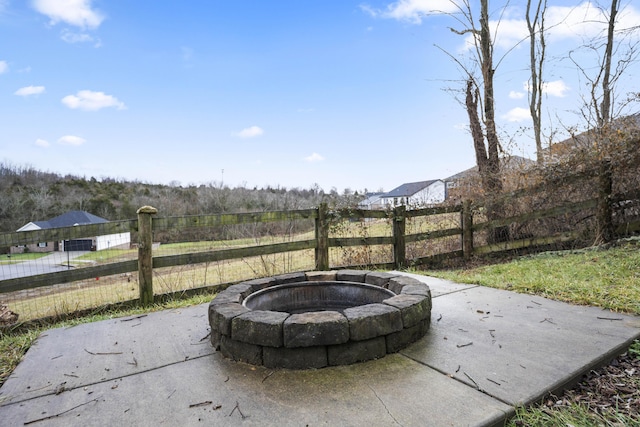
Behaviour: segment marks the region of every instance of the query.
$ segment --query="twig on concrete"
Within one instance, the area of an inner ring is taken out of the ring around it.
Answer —
[[[473,383],[478,390],[481,390],[479,386],[475,380],[465,372],[463,372],[466,377]]]
[[[93,402],[98,402],[98,398],[92,400],[75,406],[71,408],[56,414],[41,418],[25,422],[24,423],[23,425],[27,425],[55,418],[65,414],[75,409]]]
[[[210,331],[206,336],[200,339],[200,343],[201,342],[205,340],[210,337],[211,333]]]
[[[624,318],[619,318],[603,317],[597,317],[597,319],[602,320],[620,321],[624,320],[622,319]]]
[[[236,401],[236,404],[228,416],[230,417],[236,410],[236,408],[242,419],[248,418],[247,417],[249,416],[246,416],[241,412],[238,401]]]
[[[84,351],[92,355],[120,355],[123,353],[121,352],[92,352],[88,350],[85,347]]]
[[[126,322],[142,318],[147,316],[147,314],[143,314],[138,316],[126,319],[122,319],[121,322]]]
[[[193,404],[190,404],[189,407],[190,408],[205,406],[212,404],[212,401],[204,401],[202,402],[197,403]]]
[[[466,347],[474,344],[472,343],[474,342],[468,342],[470,343],[462,344],[458,344],[457,347],[458,348]]]
[[[547,318],[544,319],[538,323],[548,322],[552,324],[554,324],[556,323],[551,320],[553,319]]]
[[[271,376],[276,372],[274,371],[272,371],[264,377],[262,381],[263,384],[270,376]]]
[[[501,386],[501,384],[500,383],[489,378],[485,378],[488,380],[486,381],[489,381],[499,386]]]

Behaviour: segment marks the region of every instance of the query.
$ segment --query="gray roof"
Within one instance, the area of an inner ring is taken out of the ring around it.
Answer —
[[[72,226],[77,225],[97,224],[102,223],[107,223],[108,220],[89,213],[84,211],[71,211],[45,221],[34,221],[33,223],[42,229],[46,229]]]
[[[403,184],[400,186],[381,196],[386,198],[393,197],[409,197],[428,187],[439,180],[435,180],[423,181]]]

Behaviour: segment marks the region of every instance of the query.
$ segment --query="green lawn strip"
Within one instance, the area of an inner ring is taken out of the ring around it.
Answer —
[[[519,258],[510,262],[467,269],[461,269],[450,271],[431,271],[427,274],[462,283],[469,283],[541,296],[556,300],[577,304],[596,306],[616,311],[636,314],[640,314],[640,251],[634,244],[605,250],[589,250],[572,253],[549,253]]]
[[[6,254],[0,255],[0,265],[14,264],[26,261],[38,259],[46,256],[51,253],[27,252],[29,253],[11,254]]]

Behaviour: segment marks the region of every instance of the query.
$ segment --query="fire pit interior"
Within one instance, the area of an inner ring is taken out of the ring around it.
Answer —
[[[216,296],[209,306],[209,318],[212,344],[227,358],[252,364],[275,368],[303,369],[350,364],[373,359],[398,351],[426,334],[430,325],[431,297],[429,288],[422,282],[402,275],[356,270],[341,270],[328,272],[295,273],[248,281],[230,287]]]
[[[379,303],[396,295],[393,292],[381,287],[361,283],[341,281],[326,281],[310,282],[309,281],[274,286],[266,288],[251,294],[243,300],[243,305],[251,310],[265,310],[283,312],[293,314],[318,311],[336,311],[343,312],[346,308],[375,303]]]

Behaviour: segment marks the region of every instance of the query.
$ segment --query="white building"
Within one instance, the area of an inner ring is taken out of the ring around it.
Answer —
[[[418,208],[431,206],[445,201],[445,185],[444,181],[440,179],[435,180],[423,181],[403,184],[387,193],[382,195],[381,199],[385,207],[391,208],[396,206],[403,205],[413,208]]]
[[[119,248],[128,249],[131,241],[130,232],[94,236],[90,238],[65,240],[53,242],[43,242],[10,248],[12,253],[19,253],[27,251],[34,252],[73,251],[84,251],[99,250]],[[71,211],[57,217],[44,221],[36,221],[30,222],[17,230],[17,232],[76,226],[79,225],[98,224],[110,222],[107,220],[84,211]]]

